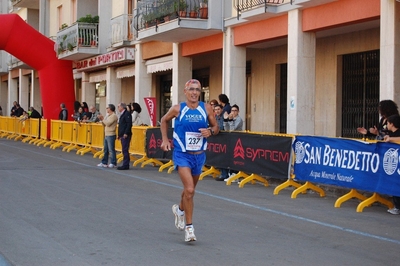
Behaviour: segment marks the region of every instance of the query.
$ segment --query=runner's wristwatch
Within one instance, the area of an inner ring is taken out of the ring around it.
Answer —
[[[214,132],[215,133],[213,129],[209,128],[209,130],[212,136],[213,134],[214,136]]]

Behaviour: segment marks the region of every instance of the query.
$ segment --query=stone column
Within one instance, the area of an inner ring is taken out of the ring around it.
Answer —
[[[9,116],[10,115],[10,111],[13,105],[14,100],[15,101],[19,102],[18,80],[17,78],[12,78],[12,73],[13,72],[9,71],[8,82],[9,80],[8,89],[8,102],[5,115]],[[4,107],[3,109],[3,115],[4,113]]]
[[[147,73],[147,68],[143,59],[143,52],[141,44],[136,44],[135,47],[135,101],[139,103],[142,108],[142,112],[141,112],[140,116],[143,122],[144,123],[150,125],[150,120],[146,105],[144,101],[144,97],[154,97],[156,96],[155,92],[152,92],[152,74]]]
[[[0,105],[2,108],[2,112],[3,116],[9,115],[8,114],[8,110],[7,112],[8,106],[8,90],[7,83],[5,82],[0,82]]]
[[[30,86],[29,85],[29,76],[27,75],[22,75],[22,69],[19,69],[19,103],[22,108],[27,111],[30,104],[29,101]]]
[[[94,105],[95,107],[96,101],[96,84],[94,83],[90,83],[89,80],[90,76],[89,73],[83,72],[82,71],[81,91],[81,102],[86,102],[90,107],[90,105]],[[77,99],[78,98],[77,96],[79,95],[76,95]],[[104,105],[104,107],[103,110],[105,107]]]
[[[86,82],[85,86],[82,86],[81,93],[81,102],[86,102],[90,107],[91,105],[95,106],[96,102],[96,87],[95,83],[90,83]]]
[[[380,28],[380,100],[390,99],[395,101],[398,104],[400,104],[400,31],[400,3],[393,0],[387,0],[383,1],[380,1],[381,5]]]
[[[116,108],[118,105],[122,100],[121,83],[121,79],[117,78],[116,72],[114,67],[108,67],[106,70],[106,104],[113,103],[111,104],[115,104]]]
[[[33,70],[31,72],[32,81],[31,79],[31,94],[30,105],[34,107],[40,114],[42,105],[41,96],[40,85],[39,80],[36,76],[37,71]]]
[[[13,102],[15,101],[19,102],[20,98],[19,100],[18,82],[18,78],[13,78],[12,71],[9,71],[8,74],[8,101],[7,110],[7,115],[10,115],[11,108],[13,107]]]
[[[296,133],[313,135],[315,132],[314,120],[315,116],[314,112],[315,106],[315,60],[316,40],[315,33],[302,32],[302,12],[297,9],[288,12],[288,83],[288,100],[287,133],[296,134]]]
[[[192,78],[192,59],[189,57],[185,57],[181,56],[181,43],[173,43],[173,63],[172,86],[172,91],[171,89],[172,97],[172,106],[182,101],[186,101],[186,97],[183,93],[184,88],[187,81]]]
[[[234,29],[228,27],[224,35],[223,52],[223,70],[222,93],[226,94],[230,100],[230,105],[237,104],[240,109],[240,116],[245,123],[246,119],[246,48],[237,46],[234,45]],[[244,123],[243,129],[246,128]]]

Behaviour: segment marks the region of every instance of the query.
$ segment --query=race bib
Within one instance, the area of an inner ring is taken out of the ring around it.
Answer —
[[[186,150],[189,151],[196,151],[200,150],[203,144],[203,136],[200,134],[202,133],[192,132],[186,132],[185,135]]]

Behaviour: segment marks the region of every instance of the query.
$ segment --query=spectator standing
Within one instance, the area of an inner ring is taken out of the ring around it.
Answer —
[[[175,226],[180,230],[185,230],[185,242],[196,241],[196,237],[194,233],[194,228],[192,223],[193,207],[193,198],[195,193],[195,189],[206,158],[205,152],[207,145],[207,138],[220,132],[211,106],[198,100],[201,92],[201,85],[198,80],[192,79],[185,84],[184,92],[186,97],[186,101],[171,107],[161,120],[161,127],[162,141],[161,148],[165,151],[171,150],[171,146],[167,134],[170,121],[175,118],[173,159],[175,167],[178,171],[179,175],[184,187],[181,195],[180,204],[173,204],[172,211],[175,217]]]
[[[75,121],[80,122],[83,120],[84,116],[84,112],[82,107],[79,107],[77,112],[73,115],[72,116]]]
[[[89,113],[89,108],[87,103],[86,102],[82,102],[81,107],[83,108],[83,112],[85,113]]]
[[[141,110],[142,110],[140,105],[138,103],[134,102],[131,106],[132,120],[132,125],[135,126],[139,126],[143,124],[143,123],[140,117]]]
[[[384,140],[387,142],[397,142],[397,144],[400,140],[400,116],[398,115],[392,115],[387,118],[387,127],[388,131],[389,131],[387,135],[385,135]],[[392,196],[392,199],[394,206],[393,208],[387,210],[387,212],[391,214],[396,215],[400,214],[400,197],[396,196]]]
[[[239,115],[239,108],[236,104],[232,106],[230,114],[224,113],[224,130],[227,131],[242,131],[243,129],[243,121],[241,117]]]
[[[81,108],[82,106],[82,104],[78,101],[74,101],[74,113],[75,115],[78,111],[80,106]]]
[[[222,112],[222,106],[218,104],[217,103],[214,107],[214,111],[216,120],[218,125],[220,129],[220,130],[224,130],[224,120]]]
[[[65,103],[61,103],[60,106],[61,110],[59,114],[59,120],[61,120],[66,121],[68,117],[68,111],[65,106]]]
[[[116,129],[118,122],[118,117],[115,113],[115,105],[109,104],[106,109],[107,115],[105,117],[100,114],[97,115],[97,117],[105,127],[104,128],[105,135],[103,152],[103,158],[101,163],[96,166],[103,167],[107,167],[112,168],[116,167],[116,154],[115,149],[116,133]],[[107,163],[110,156],[110,164]]]
[[[13,107],[11,108],[10,115],[12,117],[16,116],[15,112],[17,108],[17,104],[18,104],[15,100],[13,103]]]
[[[14,114],[15,117],[19,117],[23,115],[24,111],[24,109],[20,106],[21,105],[17,103],[16,108]]]
[[[89,118],[84,122],[89,122],[89,123],[93,122],[94,123],[99,122],[99,118],[97,117],[101,114],[97,111],[96,107],[92,106],[89,107],[90,111],[90,118]],[[114,113],[115,111],[115,105],[114,107]]]
[[[220,105],[221,105],[223,109],[222,110],[222,114],[226,114],[224,113],[230,114],[231,112],[231,106],[229,102],[229,98],[224,94],[220,94],[218,97]]]
[[[0,105],[0,116],[2,116],[3,115],[2,111],[2,107]]]
[[[33,108],[35,107],[30,107],[29,110],[31,112],[30,114],[30,118],[42,118],[42,117],[39,112],[35,109]]]
[[[375,137],[375,139],[379,140],[383,140],[385,135],[388,134],[387,125],[387,118],[392,115],[399,115],[398,108],[397,104],[394,101],[390,100],[382,100],[379,104],[379,113],[381,116],[381,118],[378,124],[378,126],[375,125],[367,130],[363,127],[361,127],[357,128],[357,131],[362,134],[363,134],[367,137],[371,137],[371,136]]]
[[[226,111],[223,116],[224,125],[223,127],[225,131],[239,131],[243,130],[243,121],[241,117],[239,115],[239,108],[236,104],[231,107],[231,113],[228,115]],[[218,170],[222,171],[220,176],[215,179],[218,181],[223,181],[229,177],[230,170],[228,169],[223,168]]]
[[[126,108],[126,104],[121,102],[118,106],[118,111],[119,109],[120,115],[118,125],[118,138],[121,142],[123,157],[123,164],[116,169],[121,170],[128,170],[130,165],[130,159],[129,148],[132,135],[132,130],[131,132],[132,124],[132,118],[131,114]]]
[[[215,110],[215,106],[219,104],[217,100],[216,99],[212,99],[210,102],[210,104],[214,111],[215,111],[214,108]]]

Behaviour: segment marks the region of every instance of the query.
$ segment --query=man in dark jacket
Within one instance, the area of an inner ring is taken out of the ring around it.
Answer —
[[[15,112],[14,112],[16,117],[19,117],[23,115],[24,109],[19,105],[21,104],[17,104],[16,107]]]
[[[29,108],[30,112],[30,116],[28,117],[33,118],[42,118],[42,117],[38,111],[33,108],[35,107],[31,107]]]
[[[126,110],[126,104],[121,102],[118,106],[118,110],[120,114],[118,125],[118,138],[121,142],[123,157],[123,164],[116,169],[121,170],[127,170],[129,169],[130,161],[129,148],[132,135],[132,130],[131,132],[132,124],[132,117],[129,111]]]

